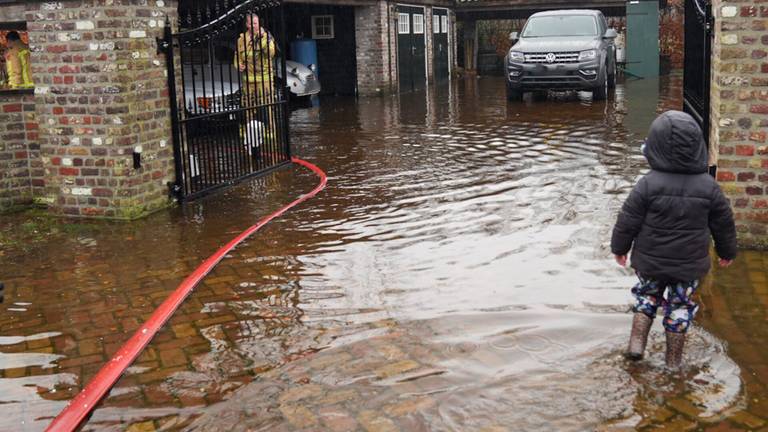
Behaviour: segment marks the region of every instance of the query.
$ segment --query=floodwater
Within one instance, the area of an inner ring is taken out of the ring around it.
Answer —
[[[732,268],[716,271],[703,284],[698,299],[703,306],[687,346],[684,371],[672,374],[663,368],[663,329],[655,323],[646,360],[632,365],[620,357],[629,333],[632,273],[613,264],[608,246],[612,222],[632,183],[647,169],[638,149],[645,130],[658,111],[681,107],[680,76],[622,83],[609,102],[592,102],[588,95],[551,95],[549,99],[507,104],[500,78],[461,80],[422,92],[381,99],[323,101],[320,107],[296,109],[291,118],[295,153],[327,170],[330,186],[317,197],[274,222],[229,255],[193,293],[89,419],[83,430],[318,431],[466,431],[757,430],[768,425],[768,253],[744,252]],[[170,209],[135,223],[82,223],[22,245],[11,245],[1,254],[0,279],[7,285],[0,321],[0,430],[40,431],[189,271],[227,240],[265,214],[313,187],[317,179],[299,168],[289,168],[177,209]],[[0,224],[7,233],[25,232],[22,216],[6,216]]]

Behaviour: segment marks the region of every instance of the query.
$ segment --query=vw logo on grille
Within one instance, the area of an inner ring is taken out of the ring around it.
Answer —
[[[545,58],[545,60],[549,63],[554,63],[556,60],[556,55],[553,53],[548,53]]]

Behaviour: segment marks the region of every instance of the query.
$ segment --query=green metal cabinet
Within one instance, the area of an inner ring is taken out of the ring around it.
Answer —
[[[653,77],[659,75],[659,0],[629,0],[626,5],[627,21],[626,52],[626,70],[629,74],[640,77]]]

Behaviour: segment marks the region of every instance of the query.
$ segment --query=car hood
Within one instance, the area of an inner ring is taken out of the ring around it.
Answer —
[[[599,47],[600,39],[596,37],[543,37],[541,38],[527,38],[521,39],[512,47],[512,51],[518,51],[528,53],[550,53],[579,51],[593,49]]]
[[[298,62],[290,60],[286,60],[286,69],[290,75],[294,75],[299,77],[300,79],[305,80],[311,75],[313,74],[311,70],[306,66]]]
[[[184,85],[184,90],[190,100],[193,97],[219,97],[235,93],[239,90],[238,72],[230,65],[219,65],[212,68],[210,66],[202,67],[195,67],[184,65],[183,69]]]

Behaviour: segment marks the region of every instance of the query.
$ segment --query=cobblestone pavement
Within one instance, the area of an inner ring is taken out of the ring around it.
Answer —
[[[680,105],[679,77],[661,82],[627,82],[607,105],[571,97],[506,106],[500,79],[487,78],[391,99],[360,101],[335,100],[322,107],[295,111],[292,119],[297,153],[327,169],[331,186],[318,198],[276,221],[231,254],[202,283],[119,382],[83,429],[88,430],[418,431],[423,430],[768,430],[768,358],[767,354],[768,254],[746,252],[731,269],[716,272],[701,291],[702,310],[686,351],[688,368],[678,377],[664,373],[662,327],[654,328],[648,360],[632,366],[620,357],[629,329],[630,274],[611,265],[607,244],[612,217],[644,163],[637,150],[644,129],[659,109]],[[312,187],[315,178],[299,170],[290,169],[133,224],[97,223],[1,254],[0,279],[6,283],[6,301],[0,314],[0,430],[42,430],[177,284],[208,254],[263,214]],[[9,217],[1,223],[4,230],[18,229],[23,221]]]

